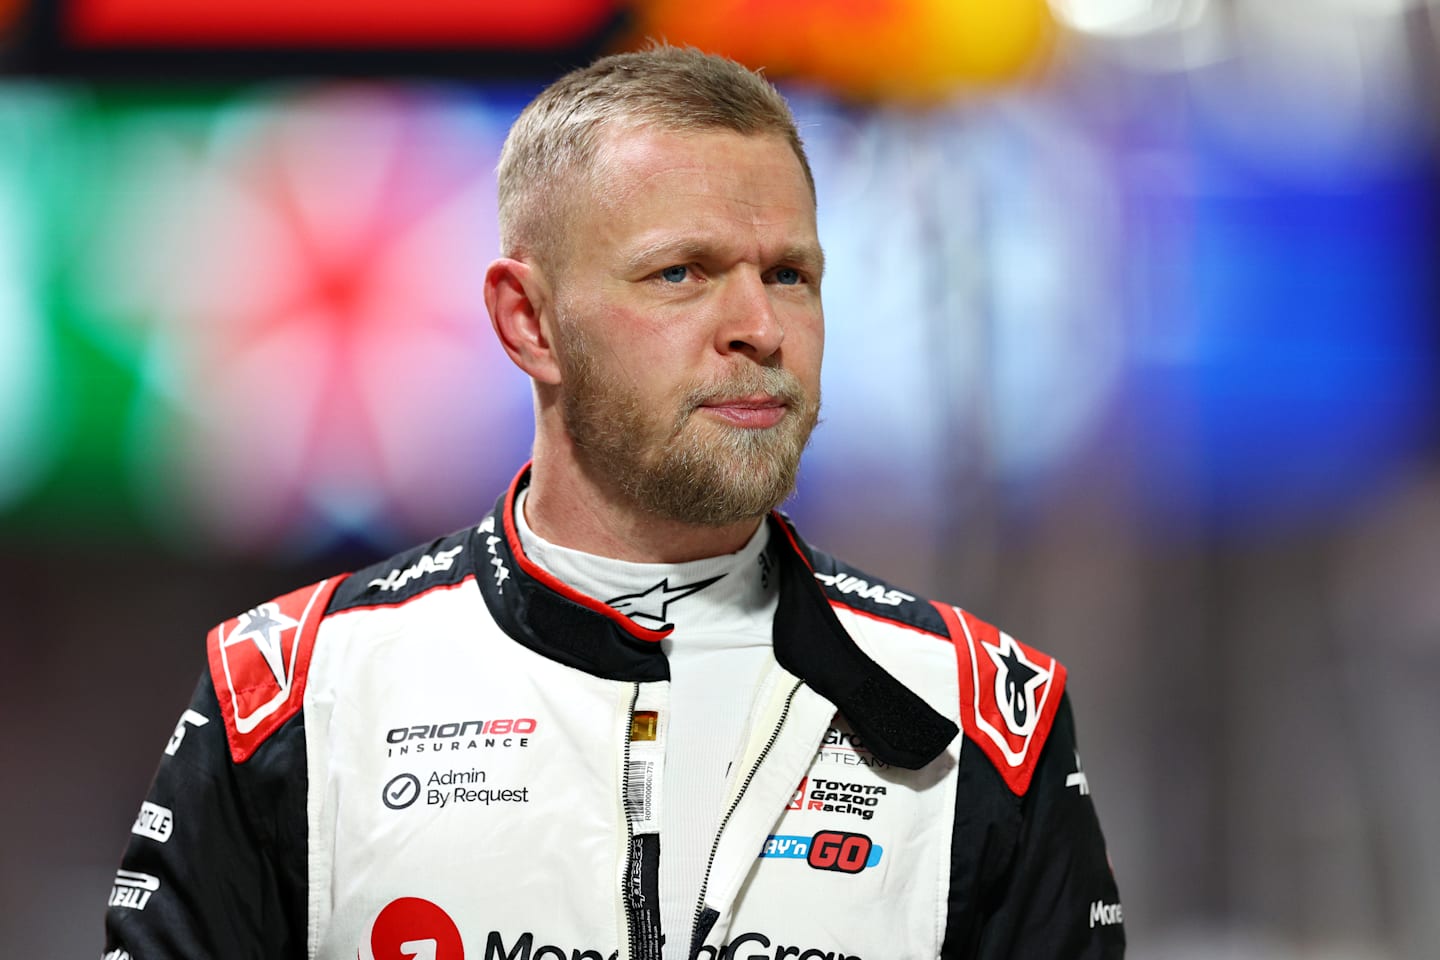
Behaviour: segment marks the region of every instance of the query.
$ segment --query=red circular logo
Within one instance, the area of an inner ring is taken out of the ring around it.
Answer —
[[[382,909],[373,923],[371,935],[371,948],[374,960],[464,960],[464,947],[458,928],[450,916],[435,903],[421,898],[407,897],[394,900]]]

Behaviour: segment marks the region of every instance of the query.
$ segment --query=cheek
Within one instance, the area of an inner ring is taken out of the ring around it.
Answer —
[[[795,368],[813,368],[818,371],[824,348],[824,325],[823,316],[817,308],[797,308],[786,312],[783,322],[785,331],[784,348]]]

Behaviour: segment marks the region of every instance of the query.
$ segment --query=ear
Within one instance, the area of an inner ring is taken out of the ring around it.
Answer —
[[[491,263],[487,269],[484,286],[484,296],[493,327],[503,348],[512,361],[538,383],[556,384],[560,383],[560,369],[555,355],[551,327],[553,318],[549,288],[540,269],[532,264],[509,258],[501,258]]]

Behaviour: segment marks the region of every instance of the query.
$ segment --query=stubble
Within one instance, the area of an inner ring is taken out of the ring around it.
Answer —
[[[780,367],[745,360],[721,381],[696,385],[674,403],[673,411],[645,409],[636,391],[601,368],[583,331],[574,323],[563,323],[566,342],[560,356],[563,380],[562,415],[583,466],[598,480],[645,510],[665,518],[689,524],[723,526],[763,515],[783,502],[794,489],[801,455],[818,420],[819,396],[810,397],[794,374]],[[776,397],[788,407],[784,418],[771,428],[743,428],[695,413],[707,402],[759,394]]]

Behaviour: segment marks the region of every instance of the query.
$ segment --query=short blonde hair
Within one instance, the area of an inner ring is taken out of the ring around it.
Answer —
[[[659,45],[646,50],[609,56],[559,78],[539,94],[518,116],[502,148],[498,169],[500,241],[503,255],[518,258],[529,255],[544,261],[562,250],[566,205],[574,188],[591,186],[583,181],[593,172],[607,127],[632,125],[679,133],[719,129],[750,135],[777,135],[792,147],[814,197],[814,179],[793,116],[784,98],[763,76],[731,60],[692,49]]]

